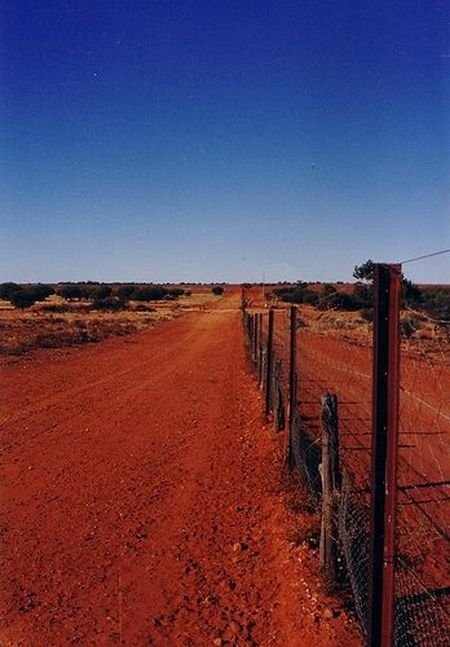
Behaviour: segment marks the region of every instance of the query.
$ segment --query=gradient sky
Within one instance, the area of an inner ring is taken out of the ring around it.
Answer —
[[[2,192],[0,224],[0,281],[119,280],[173,281],[316,280],[349,280],[354,265],[370,257],[380,261],[397,261],[450,246],[449,182],[450,178],[450,8],[448,0],[297,0],[293,1],[173,0],[6,0],[1,13],[0,181]],[[405,266],[406,275],[419,282],[450,281],[449,255]]]

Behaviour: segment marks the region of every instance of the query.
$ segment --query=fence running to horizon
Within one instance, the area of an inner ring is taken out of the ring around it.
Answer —
[[[335,568],[332,578],[351,588],[355,608],[364,635],[371,646],[426,647],[450,645],[448,524],[450,519],[450,463],[449,454],[450,428],[450,360],[448,319],[434,316],[402,299],[400,317],[394,329],[400,355],[399,374],[395,384],[399,401],[392,427],[397,430],[395,446],[391,447],[387,438],[387,458],[395,468],[379,493],[379,471],[373,455],[384,441],[376,438],[374,419],[380,416],[373,404],[373,383],[384,369],[379,360],[379,342],[374,349],[372,311],[349,312],[304,304],[292,306],[276,300],[265,304],[258,289],[243,289],[243,318],[249,341],[249,352],[266,399],[266,413],[274,419],[274,429],[285,433],[287,466],[299,472],[306,487],[321,509],[331,529]],[[394,553],[390,556],[387,551],[389,527],[374,533],[377,501],[390,496],[389,487],[394,489]],[[386,577],[377,601],[376,551],[384,561],[392,561],[392,582]],[[392,606],[392,630],[374,638],[377,603],[387,617]],[[324,475],[324,451],[328,455],[330,443],[335,445],[336,463],[331,487]],[[336,436],[329,437],[330,415]],[[321,550],[326,541],[321,537]]]

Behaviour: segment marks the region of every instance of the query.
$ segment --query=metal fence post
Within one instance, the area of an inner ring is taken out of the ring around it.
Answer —
[[[401,278],[401,265],[374,264],[374,318],[373,341],[372,462],[371,541],[369,595],[369,647],[389,647],[393,646],[395,597],[394,576],[397,483],[397,465],[399,410],[399,370],[400,356],[399,313]]]
[[[272,308],[269,310],[268,329],[267,354],[266,363],[266,373],[265,396],[265,414],[267,419],[272,406],[273,376],[273,346],[274,324],[274,311]]]

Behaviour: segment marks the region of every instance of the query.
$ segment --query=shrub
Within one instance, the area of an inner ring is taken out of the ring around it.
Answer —
[[[354,294],[353,295],[336,291],[330,298],[318,302],[318,309],[325,310],[333,309],[349,311],[356,311],[364,307],[364,304],[358,295]]]
[[[161,300],[168,294],[168,290],[162,286],[142,286],[134,289],[130,297],[131,299],[139,301]]]
[[[400,323],[400,328],[401,334],[407,338],[410,338],[415,332],[421,328],[423,324],[418,320],[420,319],[413,317],[403,319]]]
[[[336,288],[331,284],[327,283],[323,285],[322,288],[321,292],[323,296],[328,296],[332,294],[336,293]]]
[[[91,294],[93,299],[96,300],[102,300],[107,298],[111,296],[112,292],[112,288],[110,286],[106,285],[99,285],[92,289]]]
[[[17,291],[23,289],[19,285],[13,282],[8,282],[0,284],[0,299],[10,300],[13,293]]]
[[[303,303],[311,305],[316,305],[318,302],[320,298],[318,293],[313,291],[308,290],[304,295],[303,298]]]
[[[112,311],[118,311],[122,310],[126,308],[126,302],[116,297],[106,296],[108,297],[101,298],[95,297],[93,303],[93,308],[97,310]]]
[[[55,292],[54,288],[49,285],[45,284],[38,284],[28,288],[35,293],[37,301],[44,301],[47,297],[51,295]]]
[[[224,292],[224,288],[221,286],[214,286],[212,289],[212,293],[217,296],[222,295]]]
[[[362,308],[360,314],[362,319],[368,322],[373,322],[374,311],[373,308]]]
[[[32,306],[37,300],[36,295],[34,291],[30,289],[26,289],[22,288],[13,292],[10,297],[11,303],[17,308],[25,309]]]
[[[171,296],[177,298],[185,294],[185,291],[183,289],[179,288],[173,288],[169,290],[170,297]]]
[[[83,297],[83,292],[80,286],[76,284],[70,284],[61,286],[57,290],[57,294],[65,299],[74,299]]]
[[[135,285],[120,285],[115,291],[115,295],[119,298],[125,301],[129,300],[133,292],[135,291],[136,287]]]

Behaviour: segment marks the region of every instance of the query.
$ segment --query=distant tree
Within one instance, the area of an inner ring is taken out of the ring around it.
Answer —
[[[53,295],[55,291],[53,287],[47,284],[40,284],[40,283],[29,287],[35,293],[37,301],[44,301],[48,296]]]
[[[370,259],[364,263],[354,268],[353,276],[360,281],[364,281],[364,283],[357,283],[355,287],[355,296],[363,303],[362,307],[369,307],[373,302],[374,262]],[[413,283],[402,274],[402,291],[403,301],[417,307],[424,303],[424,292],[418,286]]]
[[[162,300],[168,294],[168,290],[162,286],[154,285],[148,285],[135,288],[130,297],[130,298],[134,300],[141,301]]]
[[[117,311],[125,309],[127,305],[125,301],[118,298],[119,297],[106,296],[108,297],[100,298],[96,297],[93,301],[93,308],[96,310],[113,311]]]
[[[424,299],[423,291],[416,285],[409,280],[402,276],[403,296],[406,301],[413,304],[418,305],[422,303]]]
[[[99,285],[92,289],[92,298],[97,300],[106,299],[106,298],[111,296],[112,292],[112,288],[108,285]]]
[[[374,277],[374,262],[370,259],[360,265],[356,265],[354,268],[353,275],[354,278],[360,281],[367,281],[372,282]]]
[[[222,295],[224,292],[224,288],[221,286],[214,286],[212,289],[212,293],[217,296]]]
[[[13,305],[17,308],[25,309],[31,307],[37,300],[34,290],[25,288],[21,288],[13,292],[10,296],[10,300]]]
[[[136,288],[136,287],[137,286],[124,284],[125,285],[120,285],[115,292],[117,296],[121,299],[125,301],[129,300],[133,292]]]
[[[21,286],[13,282],[8,282],[0,284],[0,299],[10,300],[12,294],[17,291],[21,289]]]
[[[83,294],[82,288],[76,284],[68,284],[62,286],[57,290],[57,294],[65,299],[71,299],[82,298]]]
[[[169,291],[169,295],[175,298],[177,298],[185,294],[185,290],[181,288],[171,288]]]

